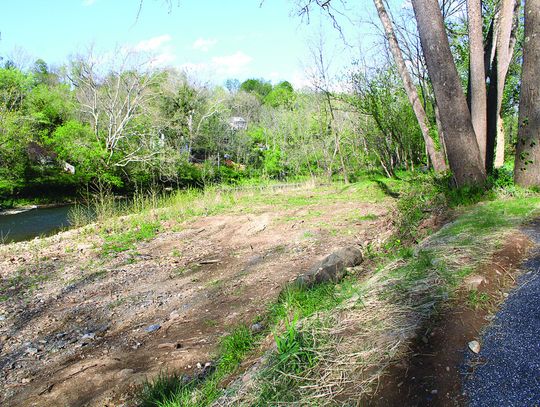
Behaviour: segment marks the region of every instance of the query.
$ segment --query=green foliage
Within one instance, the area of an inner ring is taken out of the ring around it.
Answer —
[[[264,151],[262,155],[263,157],[263,173],[267,176],[271,178],[283,178],[285,172],[281,161],[282,155],[281,151],[278,147],[273,149],[269,149]]]
[[[55,129],[51,135],[44,138],[44,144],[50,147],[58,156],[58,158],[75,166],[75,174],[81,184],[85,184],[104,172],[104,161],[107,153],[97,141],[95,136],[89,126],[73,120],[70,120]],[[118,181],[113,181],[114,184],[118,184]]]
[[[295,95],[294,90],[292,86],[289,82],[285,81],[276,85],[271,91],[264,99],[264,103],[271,106],[275,108],[280,107],[292,110],[294,108],[295,100]]]
[[[21,108],[25,98],[31,90],[35,82],[34,77],[30,74],[26,74],[15,68],[0,68],[0,110],[5,109],[9,111],[14,111]]]
[[[270,307],[269,314],[269,319],[275,323],[295,316],[302,318],[312,315],[317,312],[330,309],[336,306],[342,301],[351,283],[347,280],[342,285],[338,291],[333,283],[320,284],[310,288],[301,287],[294,285],[288,286],[281,292],[277,302]]]
[[[468,294],[468,300],[469,304],[472,308],[477,309],[485,308],[489,305],[490,299],[490,295],[484,292],[480,292],[477,290],[471,290]]]
[[[38,131],[44,132],[45,135],[50,134],[56,127],[61,125],[71,117],[74,113],[76,105],[72,95],[68,87],[64,85],[59,85],[54,87],[50,87],[44,84],[37,84],[27,98],[25,103],[32,120]]]
[[[272,86],[271,83],[262,79],[247,79],[246,81],[242,82],[240,86],[240,90],[257,95],[261,100],[268,96],[272,90]]]
[[[151,381],[146,381],[137,395],[138,407],[145,407],[174,406],[174,400],[188,398],[193,390],[197,382],[189,379],[182,375],[177,373],[173,373],[161,372],[158,376]]]
[[[399,77],[394,69],[380,69],[367,74],[363,71],[355,72],[351,78],[354,94],[346,96],[346,100],[362,115],[370,119],[365,122],[363,130],[368,151],[366,151],[368,160],[376,165],[381,167],[390,178],[400,167],[413,168],[424,164],[425,160],[423,140],[416,117],[401,84]]]
[[[159,223],[155,222],[146,222],[136,225],[135,227],[124,232],[118,232],[112,231],[104,236],[104,242],[101,249],[102,255],[107,256],[116,253],[124,252],[133,248],[135,243],[140,241],[149,240],[154,237],[161,227]]]
[[[248,327],[241,325],[233,330],[230,334],[225,336],[220,343],[220,352],[221,356],[218,363],[218,369],[224,372],[232,372],[240,364],[247,352],[251,351],[256,343],[257,337],[252,333]]]
[[[275,369],[282,374],[298,374],[314,366],[317,361],[316,354],[313,350],[313,339],[305,332],[298,330],[297,325],[298,319],[296,318],[291,321],[286,321],[285,331],[282,335],[274,333],[274,338],[276,343],[277,351],[275,363]]]

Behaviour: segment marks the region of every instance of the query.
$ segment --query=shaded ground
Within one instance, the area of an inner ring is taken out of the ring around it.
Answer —
[[[134,249],[107,256],[100,251],[104,238],[92,232],[70,231],[50,238],[5,246],[0,251],[0,274],[2,281],[0,296],[0,405],[48,406],[116,405],[145,378],[164,370],[194,371],[209,362],[218,340],[233,325],[250,321],[275,299],[283,286],[319,259],[337,248],[355,243],[377,245],[390,235],[392,226],[390,215],[393,201],[376,189],[362,187],[345,189],[329,186],[281,191],[270,191],[238,200],[237,204],[211,215],[180,223],[172,217],[160,222],[161,232],[154,239],[138,243]]]
[[[421,330],[421,334],[412,345],[409,358],[390,368],[387,375],[382,378],[372,399],[365,401],[368,406],[466,406],[466,400],[463,396],[461,369],[465,355],[469,352],[468,343],[473,340],[479,340],[483,327],[491,321],[493,313],[501,302],[505,300],[513,286],[520,272],[518,268],[531,244],[530,238],[522,233],[515,233],[506,240],[500,250],[483,266],[466,279],[466,285],[456,298]],[[507,405],[494,403],[485,405]]]

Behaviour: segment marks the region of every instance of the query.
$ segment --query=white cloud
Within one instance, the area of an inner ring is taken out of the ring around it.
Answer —
[[[290,83],[293,85],[294,89],[299,89],[308,88],[312,87],[312,80],[308,77],[310,76],[309,69],[307,69],[303,72],[295,71],[290,79]]]
[[[169,65],[175,60],[176,60],[176,55],[170,51],[165,51],[156,55],[151,59],[150,64],[154,67],[161,67]]]
[[[176,55],[174,51],[174,47],[169,44],[172,38],[168,33],[141,41],[134,46],[130,46],[129,49],[137,53],[141,53],[145,55],[149,58],[149,64],[153,67],[162,67],[170,64],[176,60]]]
[[[83,0],[82,4],[85,6],[91,6],[97,1],[95,0]]]
[[[154,51],[158,49],[168,42],[172,39],[170,35],[167,34],[155,37],[145,40],[138,43],[135,47],[135,51]]]
[[[213,47],[217,42],[218,41],[215,39],[209,39],[199,38],[193,43],[192,47],[193,49],[200,50],[204,52],[208,52],[212,46]]]
[[[239,51],[234,54],[225,56],[216,57],[212,58],[212,62],[218,74],[232,75],[236,75],[244,72],[246,68],[251,62],[254,59],[241,51]]]

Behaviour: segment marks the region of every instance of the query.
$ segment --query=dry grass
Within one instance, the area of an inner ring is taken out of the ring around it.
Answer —
[[[269,351],[264,362],[244,376],[241,386],[233,394],[222,398],[215,405],[225,406],[288,405],[306,406],[351,404],[359,401],[376,391],[378,382],[388,366],[404,357],[409,351],[410,343],[426,320],[443,307],[459,287],[464,277],[493,255],[505,237],[538,212],[538,198],[489,202],[478,205],[422,243],[411,258],[392,261],[380,270],[373,271],[355,284],[352,296],[334,309],[314,314],[295,325],[297,338],[312,338],[305,347],[300,346],[298,353],[314,355],[315,363],[308,365],[300,372],[289,372],[272,362],[281,355],[279,349]]]

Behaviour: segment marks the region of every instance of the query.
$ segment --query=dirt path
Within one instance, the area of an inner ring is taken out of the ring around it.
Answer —
[[[101,237],[79,231],[70,231],[45,240],[6,246],[0,251],[0,273],[2,280],[0,311],[0,404],[8,406],[100,406],[120,404],[141,381],[164,370],[193,372],[210,361],[218,340],[231,327],[242,322],[249,322],[275,299],[283,286],[318,260],[335,249],[353,243],[380,242],[391,233],[390,209],[394,201],[381,195],[353,189],[339,190],[334,187],[319,187],[264,193],[251,203],[216,215],[196,218],[186,222],[164,221],[158,236],[114,257],[104,257],[99,251],[102,241]]]
[[[452,301],[424,326],[418,339],[412,344],[409,357],[390,368],[387,375],[382,378],[372,399],[366,401],[366,405],[379,407],[396,406],[445,406],[450,407],[467,405],[467,400],[463,393],[462,382],[462,373],[465,355],[470,352],[468,342],[475,340],[481,341],[481,334],[486,325],[492,320],[493,314],[507,297],[509,292],[515,284],[520,272],[520,265],[533,243],[525,233],[517,232],[506,239],[500,250],[493,255],[492,259],[465,280],[465,285],[456,298]],[[504,405],[502,404],[485,404],[489,405]]]

